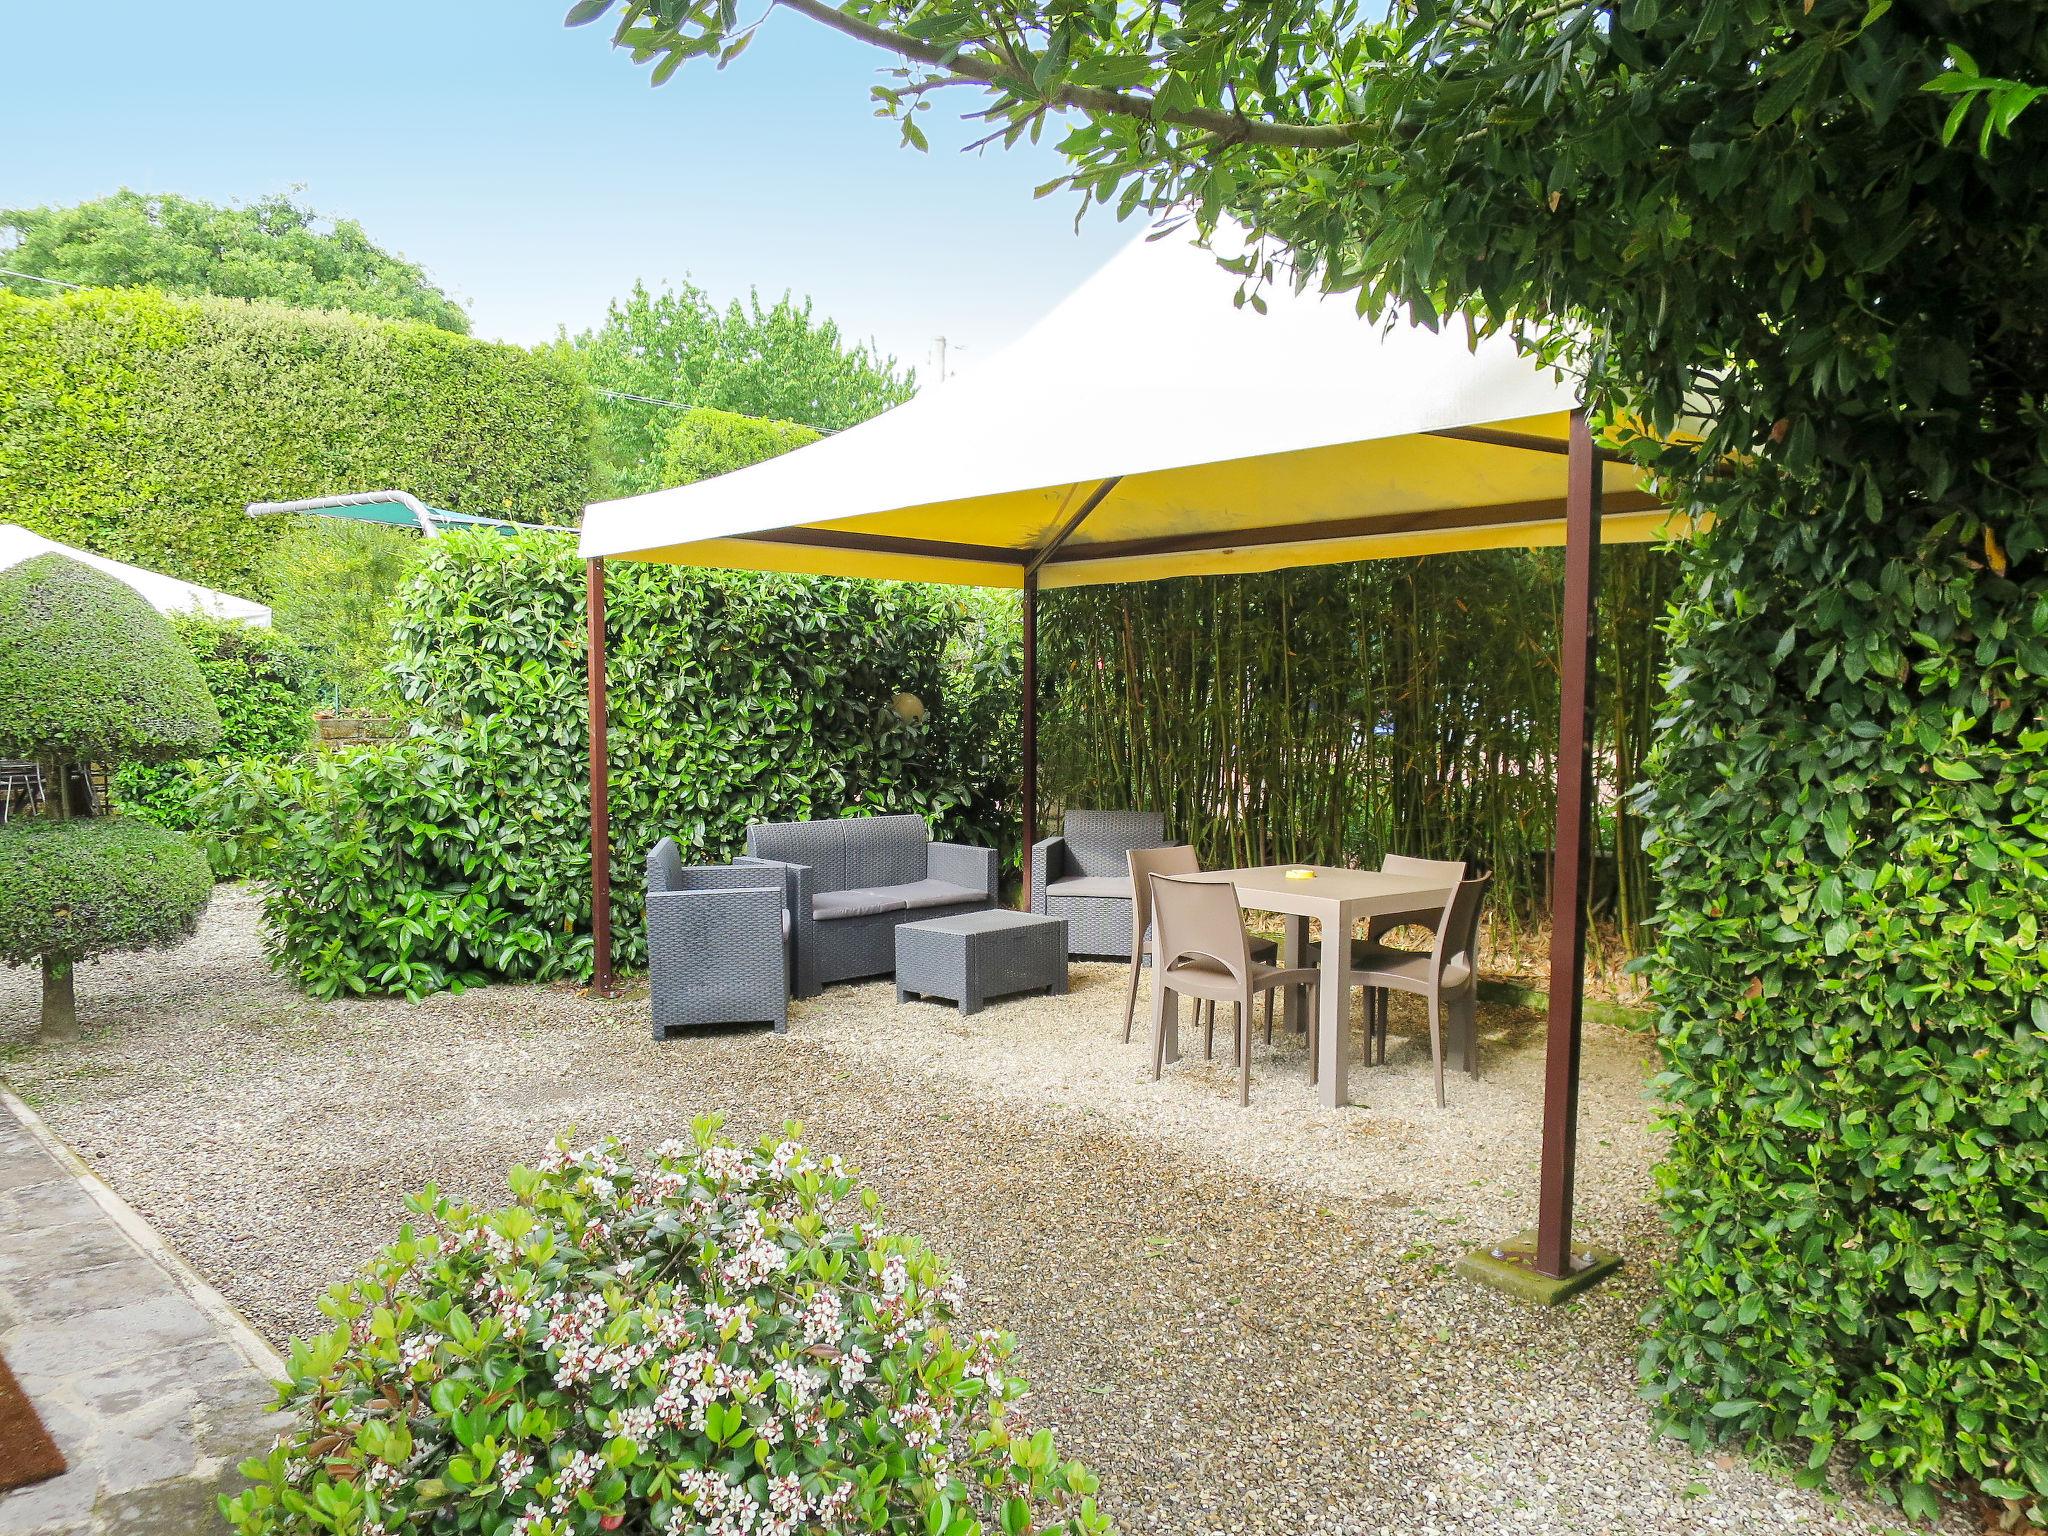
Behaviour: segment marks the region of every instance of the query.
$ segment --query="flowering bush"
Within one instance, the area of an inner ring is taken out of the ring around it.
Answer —
[[[605,1532],[675,1536],[806,1536],[816,1532],[1109,1533],[1089,1471],[1056,1455],[1049,1431],[1013,1435],[1004,1414],[1024,1386],[1005,1371],[1013,1340],[992,1331],[955,1335],[964,1286],[919,1241],[883,1230],[878,1201],[831,1157],[814,1158],[789,1134],[742,1151],[705,1120],[637,1166],[616,1139],[575,1151],[562,1141],[538,1169],[514,1168],[511,1207],[483,1212],[425,1191],[407,1202],[419,1218],[358,1277],[323,1302],[335,1331],[294,1347],[280,1402],[299,1416],[266,1459],[244,1464],[252,1485],[222,1508],[238,1531],[549,1536]]]

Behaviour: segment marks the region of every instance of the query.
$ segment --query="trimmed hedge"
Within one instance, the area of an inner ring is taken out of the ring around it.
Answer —
[[[197,615],[173,616],[170,627],[194,657],[199,672],[217,703],[222,724],[217,751],[237,757],[280,757],[306,750],[313,732],[310,660],[298,644],[269,628]],[[191,830],[200,824],[192,803],[194,766],[187,761],[153,764],[126,763],[113,775],[112,790],[115,805],[124,813],[175,829]]]
[[[190,935],[210,898],[214,881],[205,856],[189,837],[133,818],[57,819],[26,816],[0,828],[0,961],[14,967],[42,959],[67,964],[106,952],[164,947]]]
[[[126,583],[62,555],[45,553],[0,573],[0,756],[82,762],[154,761],[208,752],[220,737],[221,720],[197,664],[157,611]]]
[[[204,797],[211,823],[259,863],[276,960],[317,994],[386,989],[415,995],[492,978],[586,976],[591,969],[583,564],[566,537],[451,534],[431,544],[404,596],[393,673],[420,715],[407,742],[311,763],[239,765],[216,776]],[[644,854],[661,836],[674,835],[689,858],[723,859],[740,850],[747,822],[902,810],[924,815],[939,835],[992,846],[1013,817],[1009,719],[1015,666],[972,656],[984,639],[985,607],[947,589],[619,564],[608,575],[614,930],[620,964],[644,965]],[[923,701],[923,714],[891,707],[901,691]]]
[[[590,479],[592,418],[586,393],[570,368],[557,360],[415,323],[217,298],[178,299],[148,290],[85,290],[42,300],[0,293],[0,516],[56,539],[230,591],[261,594],[265,548],[278,527],[245,517],[247,502],[396,487],[443,507],[534,521],[569,521],[580,511]]]
[[[2012,485],[1970,482],[1968,508],[1882,493],[1938,451],[1888,415],[1827,425],[1844,438],[1819,465],[1717,464],[1717,522],[1688,553],[1671,627],[1673,673],[1645,793],[1661,893],[1653,982],[1672,1140],[1657,1181],[1679,1245],[1663,1267],[1641,1374],[1663,1421],[1701,1445],[1728,1435],[1803,1447],[1815,1483],[1838,1452],[1898,1490],[1909,1514],[1937,1514],[1936,1488],[1968,1480],[2016,1508],[2048,1509],[2048,945],[2048,490],[2035,439],[2015,443]]]

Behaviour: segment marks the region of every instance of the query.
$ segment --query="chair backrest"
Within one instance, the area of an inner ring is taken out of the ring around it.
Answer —
[[[1113,878],[1127,873],[1127,855],[1132,849],[1155,848],[1165,843],[1165,815],[1161,812],[1084,810],[1070,809],[1064,815],[1062,834],[1067,865],[1081,877]]]
[[[1380,873],[1427,878],[1441,878],[1448,882],[1464,881],[1467,866],[1464,860],[1443,860],[1418,858],[1390,853],[1383,860]]]
[[[647,857],[647,888],[651,892],[680,890],[680,873],[682,868],[679,847],[673,838],[663,837],[650,851]]]
[[[1475,979],[1478,971],[1476,950],[1479,919],[1484,898],[1491,876],[1487,875],[1460,882],[1441,919],[1433,955],[1433,970],[1440,981],[1449,965],[1462,962]]]
[[[1140,936],[1150,927],[1152,919],[1151,875],[1158,874],[1171,877],[1199,872],[1200,866],[1195,850],[1187,845],[1129,850],[1126,856],[1132,884],[1134,908],[1134,932]]]
[[[813,892],[834,891],[909,884],[925,879],[929,871],[928,830],[920,815],[902,814],[787,823],[755,823],[747,828],[747,851],[751,856],[810,866],[813,871]]]
[[[1162,977],[1178,961],[1195,957],[1208,958],[1225,968],[1242,984],[1247,984],[1251,973],[1249,944],[1234,886],[1228,882],[1193,881],[1154,874],[1149,877],[1153,904],[1155,977]]]

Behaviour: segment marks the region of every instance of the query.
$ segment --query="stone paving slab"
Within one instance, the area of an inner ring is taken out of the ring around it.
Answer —
[[[58,1142],[19,1100],[0,1090],[0,1349],[70,1465],[65,1474],[35,1486],[0,1494],[0,1536],[210,1536],[225,1530],[215,1499],[239,1486],[238,1462],[266,1450],[284,1420],[270,1410],[280,1363],[225,1302],[170,1253],[160,1237]]]

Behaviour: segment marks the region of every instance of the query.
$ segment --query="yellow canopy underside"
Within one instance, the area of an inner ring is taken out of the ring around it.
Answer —
[[[700,566],[1019,588],[1034,557],[1056,544],[1038,568],[1039,585],[1051,588],[1243,572],[1477,549],[1557,546],[1564,542],[1567,415],[1561,413],[1446,433],[1426,433],[1125,475],[1063,539],[1059,538],[1102,482],[1091,481],[991,494],[636,550],[616,557]],[[1685,523],[1643,490],[1633,466],[1604,462],[1602,542],[1646,542],[1683,529]]]

